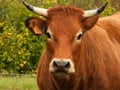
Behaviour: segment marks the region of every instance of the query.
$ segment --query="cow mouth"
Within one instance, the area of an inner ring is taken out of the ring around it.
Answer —
[[[68,75],[68,73],[60,72],[56,72],[52,74],[60,76],[59,75],[61,76],[62,75]]]
[[[68,70],[59,69],[61,70],[56,70],[52,72],[51,71],[52,75],[59,77],[68,76],[72,74],[74,74],[74,72],[70,72],[72,73],[68,72]]]
[[[68,70],[62,69],[58,68],[60,69],[56,68],[58,69],[54,68],[54,71],[50,72],[56,75],[57,74],[64,75],[68,74]]]
[[[70,73],[64,72],[52,72],[53,75],[59,77],[70,75]]]
[[[55,66],[53,70],[49,70],[49,73],[50,71],[53,75],[62,76],[73,74],[75,73],[75,69],[73,68],[69,69],[65,68],[55,68]]]

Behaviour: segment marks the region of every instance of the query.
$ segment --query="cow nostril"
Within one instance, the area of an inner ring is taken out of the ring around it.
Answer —
[[[56,61],[54,61],[53,64],[54,67],[58,67],[58,63],[57,65]]]
[[[70,62],[67,62],[65,66],[65,68],[70,68]]]

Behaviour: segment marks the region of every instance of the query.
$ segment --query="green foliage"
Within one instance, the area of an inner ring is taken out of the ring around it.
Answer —
[[[0,73],[36,73],[37,63],[38,65],[39,58],[45,46],[45,37],[44,35],[39,37],[40,36],[35,36],[30,32],[28,30],[24,25],[24,21],[29,17],[37,15],[35,14],[34,14],[27,10],[21,2],[21,0],[0,0]],[[86,9],[95,9],[93,8],[96,7],[96,4],[98,8],[100,6],[106,1],[102,0],[101,3],[99,0],[92,0],[92,2],[89,1],[91,0],[25,0],[28,2],[32,4],[33,5],[42,7],[47,8],[54,6],[61,5],[66,5],[66,6],[70,5],[80,7]],[[106,10],[105,8],[105,12],[101,15],[104,16],[111,14],[117,10],[113,7],[112,6],[110,1]],[[92,5],[95,4],[95,6]],[[99,1],[100,3],[99,5]]]
[[[45,46],[45,37],[43,36],[39,37],[32,35],[24,25],[24,20],[32,15],[28,10],[23,8],[25,8],[22,4],[21,2],[14,0],[15,1],[7,0],[9,1],[4,1],[4,3],[1,7],[0,5],[1,8],[2,6],[0,16],[1,16],[0,23],[0,59],[0,72],[5,73],[7,72],[12,73],[36,73],[37,64],[42,51]]]
[[[117,11],[115,7],[113,7],[110,0],[109,0],[108,4],[105,10],[102,14],[102,16],[112,15],[113,14],[117,12],[115,11]]]

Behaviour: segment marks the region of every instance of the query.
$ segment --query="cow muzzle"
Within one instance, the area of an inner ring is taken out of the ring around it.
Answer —
[[[60,74],[66,74],[75,73],[75,70],[73,62],[69,59],[53,59],[50,63],[49,70],[50,72]]]

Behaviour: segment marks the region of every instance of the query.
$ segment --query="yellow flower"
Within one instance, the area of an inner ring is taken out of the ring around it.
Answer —
[[[20,67],[24,67],[24,64],[20,64]]]
[[[25,61],[23,61],[24,66],[27,62]]]
[[[37,73],[37,70],[35,70],[35,73]]]
[[[6,36],[9,38],[11,38],[12,34],[10,33],[6,33]]]
[[[4,56],[6,56],[8,53],[5,51],[3,55]]]

